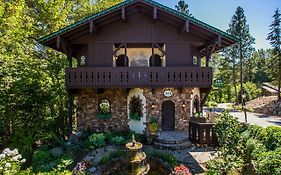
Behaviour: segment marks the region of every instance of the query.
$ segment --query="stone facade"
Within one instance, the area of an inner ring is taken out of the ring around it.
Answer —
[[[123,131],[128,129],[127,125],[128,121],[127,116],[127,93],[126,89],[105,89],[103,93],[97,93],[96,90],[81,90],[78,95],[77,106],[77,126],[78,130],[83,130],[90,129],[96,131]],[[100,119],[96,117],[99,112],[98,108],[98,104],[100,100],[105,98],[108,99],[111,105],[111,114],[112,118],[108,119]]]
[[[158,127],[161,128],[162,122],[162,105],[164,101],[169,100],[173,101],[175,105],[175,130],[177,131],[181,131],[188,130],[188,128],[190,117],[190,93],[192,93],[192,88],[175,89],[173,88],[163,88],[155,89],[153,94],[151,89],[146,88],[145,90],[144,88],[144,95],[146,96],[147,100],[147,121],[149,122],[151,117],[153,116],[157,116],[158,120]],[[170,97],[165,97],[164,95],[164,91],[168,91],[166,90],[172,91],[173,95]],[[152,103],[154,103],[156,107],[152,108],[152,107]],[[185,107],[183,107],[183,104],[185,104]]]
[[[84,130],[88,128],[95,131],[120,131],[127,130],[129,121],[127,107],[128,103],[127,101],[128,91],[125,89],[105,89],[104,92],[97,93],[95,90],[81,90],[78,95],[77,104],[77,126],[79,130]],[[193,88],[184,88],[180,89],[174,88],[158,88],[153,90],[150,88],[143,88],[143,94],[146,99],[146,105],[143,107],[146,108],[146,124],[150,121],[151,117],[153,116],[158,118],[158,127],[161,131],[162,117],[162,105],[164,101],[168,100],[172,101],[175,105],[175,131],[181,131],[188,130],[188,128],[190,117],[190,95],[192,92]],[[96,117],[99,112],[98,108],[98,104],[100,100],[106,98],[111,102],[111,112],[112,118],[108,119],[99,119]],[[172,91],[172,96],[168,97],[163,96],[165,91]]]

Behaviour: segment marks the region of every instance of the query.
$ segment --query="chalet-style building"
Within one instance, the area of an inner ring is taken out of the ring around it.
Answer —
[[[60,30],[39,39],[40,43],[66,54],[70,65],[65,71],[65,81],[68,94],[69,106],[69,126],[72,122],[73,101],[76,99],[78,129],[91,129],[97,131],[121,131],[129,128],[139,133],[144,132],[148,123],[154,119],[158,124],[158,129],[164,131],[183,131],[188,130],[190,117],[196,112],[200,111],[205,100],[212,87],[212,69],[209,65],[209,61],[212,54],[235,43],[236,38],[220,30],[189,16],[150,0],[128,0],[99,13],[94,14]],[[205,65],[201,64],[201,58],[206,58]]]

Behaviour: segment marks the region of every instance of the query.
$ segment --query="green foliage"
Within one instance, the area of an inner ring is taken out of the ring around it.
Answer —
[[[130,119],[140,121],[143,114],[142,115],[143,104],[142,106],[142,101],[138,95],[138,97],[134,96],[130,99],[129,107],[130,111]]]
[[[258,162],[257,166],[257,170],[259,175],[267,174],[274,175],[280,175],[281,173],[281,149],[280,147],[274,151],[263,152],[260,154],[258,156],[257,162]]]
[[[121,136],[116,136],[111,139],[111,143],[115,145],[124,145],[126,142],[125,138]]]
[[[281,79],[281,14],[278,8],[277,8],[273,16],[273,21],[271,25],[270,26],[270,32],[268,35],[267,39],[269,40],[272,47],[272,54],[275,62],[272,63],[270,63],[274,65],[270,68],[273,70],[272,72],[274,76],[274,79],[278,81],[278,100],[280,100],[281,99],[280,95]]]
[[[36,154],[35,153],[33,162],[31,166],[32,167],[32,171],[36,173],[43,172],[49,172],[53,170],[54,169],[58,169],[55,171],[62,171],[64,170],[62,166],[66,164],[66,163],[70,163],[70,164],[74,161],[71,159],[73,159],[71,155],[69,155],[65,154],[58,157],[53,157],[45,152],[41,151],[38,151],[40,152]]]
[[[27,163],[31,162],[34,149],[35,142],[38,141],[53,145],[61,144],[62,139],[66,132],[66,93],[64,79],[67,62],[66,56],[56,51],[44,47],[36,42],[35,39],[55,31],[79,19],[83,18],[87,15],[101,11],[117,3],[121,2],[121,0],[103,0],[95,1],[77,0],[71,1],[59,0],[55,1],[35,0],[14,0],[0,2],[0,97],[0,144],[8,144],[19,149],[23,156],[27,159]]]
[[[93,145],[96,147],[101,147],[105,145],[105,135],[102,133],[98,133],[100,134],[93,134],[89,136],[89,140],[92,144]]]
[[[99,103],[99,112],[102,114],[109,114],[110,112],[110,104],[109,100],[105,99],[102,99]]]
[[[188,3],[187,5],[184,0],[181,0],[177,3],[179,4],[174,7],[180,12],[187,15],[191,16],[191,12],[190,14],[188,7]]]
[[[157,158],[161,159],[168,163],[169,163],[170,166],[174,168],[175,166],[179,165],[179,163],[174,155],[166,153],[165,153],[158,151],[155,151],[151,152],[147,152],[147,155]]]
[[[270,126],[262,130],[261,135],[261,139],[264,144],[268,150],[274,150],[281,147],[281,128],[277,126]]]
[[[126,151],[120,149],[115,151],[113,152],[112,152],[108,155],[102,157],[100,161],[99,160],[98,165],[104,165],[106,164],[113,159],[120,157],[122,157],[126,155]]]
[[[40,166],[45,166],[45,164],[46,164],[52,160],[52,157],[49,151],[47,150],[38,150],[34,152],[32,163],[32,167],[34,167],[35,172],[36,170],[37,169],[41,169],[39,170],[45,169]]]
[[[280,127],[271,127],[263,128],[258,126],[252,125],[248,125],[250,126],[240,124],[235,118],[231,116],[227,113],[222,113],[224,114],[219,115],[216,121],[214,128],[215,134],[217,135],[220,146],[218,152],[218,157],[214,160],[208,162],[209,174],[215,173],[220,174],[230,174],[234,172],[239,173],[245,174],[249,174],[249,172],[256,172],[258,174],[280,174],[281,161],[280,160],[280,152],[281,146],[280,142],[281,140]],[[257,166],[257,170],[252,169]]]
[[[21,164],[23,164],[25,161],[26,160],[21,158],[23,157],[19,154],[17,149],[11,150],[8,148],[7,148],[3,150],[3,151],[0,155],[0,174],[8,175],[12,175],[17,174],[20,172]]]

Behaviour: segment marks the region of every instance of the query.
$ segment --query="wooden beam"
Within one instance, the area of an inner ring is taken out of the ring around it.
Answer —
[[[153,9],[153,20],[156,21],[157,19],[158,14],[157,13],[157,7],[154,6]]]
[[[155,46],[161,51],[163,55],[167,55],[166,54],[165,50],[158,44],[156,43],[153,45]]]
[[[214,37],[216,38],[213,38],[210,42],[206,43],[199,47],[199,50],[200,52],[208,48],[213,45],[216,45],[219,39],[219,37]]]
[[[93,20],[91,20],[90,23],[89,33],[92,34],[93,32]]]
[[[60,49],[61,39],[60,35],[58,35],[56,39],[57,39],[56,45],[57,49]]]
[[[121,44],[114,50],[113,55],[116,56],[118,55],[116,55],[119,50],[126,45],[123,43]]]
[[[220,34],[218,37],[218,47],[221,48],[221,42],[222,44],[221,36]]]
[[[200,104],[200,109],[202,113],[203,110],[203,106],[206,101],[208,96],[210,93],[212,88],[209,88],[205,94],[205,95],[201,101]],[[201,90],[200,89],[200,91],[201,91]],[[201,93],[200,92],[200,94],[201,94]]]
[[[182,33],[188,33],[189,31],[189,27],[190,29],[189,24],[190,24],[189,20],[186,20],[182,28],[181,34]]]
[[[125,6],[122,6],[122,20],[126,20],[126,11]]]

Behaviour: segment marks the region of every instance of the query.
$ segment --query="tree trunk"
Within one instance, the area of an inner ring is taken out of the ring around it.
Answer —
[[[278,57],[279,55],[279,59],[278,64],[279,62],[278,67],[278,101],[280,101],[281,100],[280,93],[281,79],[281,54],[279,50],[278,54],[279,52]]]
[[[243,70],[243,58],[241,40],[240,38],[239,50],[240,54],[239,52],[240,58],[240,91],[239,98],[237,99],[241,99],[242,107],[243,105],[243,101],[242,97],[243,93],[243,72],[242,74]],[[239,102],[240,104],[240,101]]]
[[[238,104],[238,97],[236,83],[236,75],[235,64],[233,60],[233,83],[235,91],[235,94],[236,104]]]

